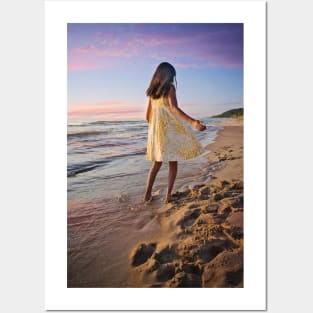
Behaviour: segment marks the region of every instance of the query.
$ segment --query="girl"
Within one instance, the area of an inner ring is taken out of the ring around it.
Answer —
[[[163,162],[169,162],[168,186],[165,200],[165,204],[171,201],[171,195],[175,179],[176,179],[178,161],[193,158],[203,153],[203,149],[194,134],[183,125],[180,120],[181,119],[189,123],[197,130],[202,131],[207,128],[197,120],[189,116],[180,109],[177,104],[176,93],[173,83],[175,78],[176,83],[176,72],[174,67],[166,62],[162,62],[156,69],[146,93],[149,99],[146,115],[146,118],[149,124],[146,159],[153,161],[153,163],[149,173],[144,201],[149,203],[152,199],[152,188],[157,174]]]

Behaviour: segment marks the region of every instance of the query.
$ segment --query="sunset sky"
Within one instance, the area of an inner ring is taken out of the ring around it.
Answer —
[[[70,121],[126,119],[144,119],[147,102],[145,93],[155,69],[159,63],[166,61],[172,64],[176,69],[178,86],[177,91],[178,105],[187,113],[196,118],[207,117],[234,108],[243,107],[243,24],[101,24],[76,24],[68,24],[68,116]]]

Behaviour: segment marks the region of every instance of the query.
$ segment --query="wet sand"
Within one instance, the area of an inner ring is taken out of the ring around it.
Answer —
[[[207,155],[210,170],[208,182],[199,184],[187,189],[174,192],[174,201],[163,206],[155,217],[154,224],[158,223],[158,231],[148,238],[135,244],[128,255],[129,267],[127,287],[243,287],[243,188],[243,120],[230,119],[230,123],[226,123],[214,143],[206,147],[211,152]]]

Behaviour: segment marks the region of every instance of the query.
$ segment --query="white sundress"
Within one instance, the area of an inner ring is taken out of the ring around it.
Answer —
[[[162,97],[158,99],[151,98],[151,108],[148,134],[146,160],[155,161],[177,161],[190,159],[198,156],[204,152],[204,150],[193,132],[184,126],[179,118],[174,115],[170,109],[168,99],[167,97]]]

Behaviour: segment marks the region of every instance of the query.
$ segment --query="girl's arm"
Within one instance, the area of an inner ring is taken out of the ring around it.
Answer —
[[[169,106],[174,115],[182,119],[188,123],[189,123],[195,128],[200,131],[202,131],[206,129],[206,127],[200,123],[200,121],[194,119],[188,115],[179,108],[177,104],[176,92],[174,88],[175,87],[171,87],[168,96]]]
[[[151,112],[151,98],[149,97],[148,107],[147,108],[146,115],[146,119],[149,124]]]

